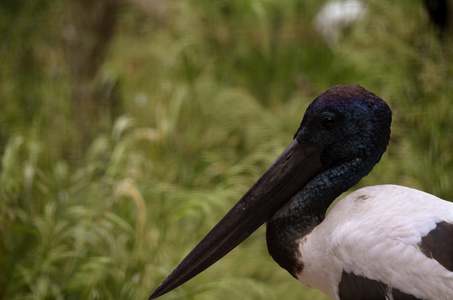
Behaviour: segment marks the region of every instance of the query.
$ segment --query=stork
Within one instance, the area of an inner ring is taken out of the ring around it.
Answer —
[[[326,216],[326,210],[335,199],[369,173],[385,151],[389,142],[392,114],[388,105],[376,95],[357,85],[336,85],[318,96],[308,107],[292,142],[250,189],[156,289],[149,299],[156,298],[179,286],[223,257],[267,221],[266,237],[269,253],[278,264],[305,285],[320,290],[332,299],[424,299],[447,300],[453,298],[453,204],[421,191],[396,185],[383,185],[362,188],[350,194],[335,205]]]

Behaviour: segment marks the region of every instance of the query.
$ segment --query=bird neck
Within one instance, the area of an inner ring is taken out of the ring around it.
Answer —
[[[368,168],[362,159],[356,158],[351,161],[323,171],[314,178],[286,204],[279,210],[274,215],[268,223],[266,232],[268,251],[277,263],[295,277],[303,268],[302,262],[299,258],[299,245],[297,241],[304,236],[308,234],[319,224],[324,220],[326,212],[331,203],[342,193],[360,181],[360,179],[369,173],[374,165]]]

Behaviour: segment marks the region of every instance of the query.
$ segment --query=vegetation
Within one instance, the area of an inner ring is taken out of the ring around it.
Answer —
[[[76,28],[71,27],[71,8],[66,1],[9,1],[0,3],[0,104],[0,270],[0,299],[145,299],[161,281],[255,181],[291,140],[307,106],[319,93],[336,84],[358,83],[385,99],[394,112],[391,144],[381,163],[358,186],[388,183],[408,185],[448,199],[453,193],[453,138],[449,131],[453,128],[453,47],[429,23],[420,1],[367,1],[367,16],[349,28],[337,43],[329,45],[313,30],[312,20],[322,4],[315,0],[149,1],[115,1],[115,31],[103,43],[92,74],[86,78],[74,75],[78,47],[68,50],[68,41]],[[209,269],[161,299],[327,299],[321,293],[302,286],[274,263],[267,253],[263,227],[235,250]],[[100,107],[88,113],[73,94],[86,87]],[[116,110],[111,113],[112,101],[107,105],[100,100],[115,97]]]

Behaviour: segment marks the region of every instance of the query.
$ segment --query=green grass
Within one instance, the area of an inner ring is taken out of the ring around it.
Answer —
[[[0,181],[0,299],[144,299],[244,193],[289,143],[310,101],[333,84],[358,83],[385,99],[394,112],[391,144],[382,161],[358,186],[388,183],[407,185],[447,198],[452,194],[453,140],[450,132],[453,127],[453,69],[451,45],[437,39],[435,30],[430,27],[419,2],[370,1],[367,17],[351,28],[340,42],[329,48],[314,31],[311,22],[320,4],[316,1],[155,1],[164,7],[159,16],[130,4],[122,6],[118,19],[117,31],[96,81],[118,81],[122,109],[121,116],[97,130],[85,146],[73,120],[73,112],[70,105],[71,76],[65,63],[63,41],[60,36],[64,26],[65,4],[59,1],[52,5],[40,0],[36,5],[23,2],[3,15],[16,20],[17,27],[0,20],[0,53],[4,58],[0,71],[0,150],[1,158]],[[304,287],[274,263],[267,253],[263,227],[210,269],[161,299],[327,299],[321,293]]]

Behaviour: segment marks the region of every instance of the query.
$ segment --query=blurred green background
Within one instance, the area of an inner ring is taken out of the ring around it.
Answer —
[[[324,2],[315,0],[214,0],[210,1],[168,0],[6,0],[0,2],[0,236],[0,299],[146,299],[161,281],[258,178],[291,140],[310,101],[334,84],[358,83],[386,100],[394,112],[391,143],[380,164],[358,186],[392,183],[414,187],[448,199],[453,193],[453,102],[453,49],[448,35],[432,24],[420,0],[368,0],[364,17],[342,30],[337,40],[328,42],[315,30],[314,19]],[[263,226],[235,250],[205,272],[161,299],[327,299],[321,293],[304,287],[274,263],[267,253]]]

